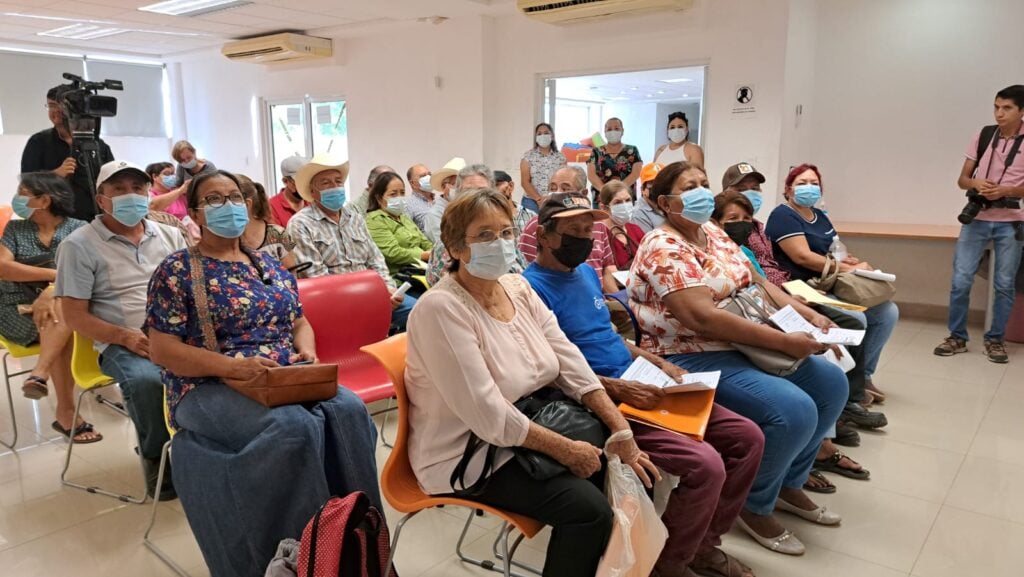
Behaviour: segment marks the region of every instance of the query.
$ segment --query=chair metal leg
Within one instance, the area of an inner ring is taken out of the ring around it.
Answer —
[[[394,562],[397,546],[401,532],[406,522],[421,511],[414,511],[403,516],[396,525],[394,535],[392,538],[391,549],[383,575],[386,577],[390,577]]]
[[[512,565],[538,575],[542,575],[542,571],[530,565],[516,561],[513,558],[511,562]],[[492,545],[492,551],[496,559],[504,561],[505,557],[498,550],[499,541],[501,541],[502,535],[499,533],[496,537]],[[514,556],[515,552],[526,536],[520,532],[510,550],[510,555]]]
[[[0,443],[13,451],[18,439],[18,430],[16,420],[16,415],[11,386],[11,380],[12,376],[17,376],[23,374],[28,371],[23,371],[13,374],[10,371],[9,360],[11,356],[9,352],[5,351],[3,358],[3,365],[6,387],[6,391],[11,419],[13,432],[13,437],[9,443],[0,438]]]
[[[462,548],[464,541],[475,514],[475,510],[471,510],[456,546],[456,553],[461,561],[478,566],[484,569],[504,574],[507,577],[528,577],[512,571],[512,566],[516,563],[497,563],[493,560],[482,560],[470,557],[463,553]],[[502,541],[502,559],[509,559],[510,551],[508,541],[510,534],[515,528],[507,522],[503,524],[498,538]],[[516,542],[515,546],[511,548],[511,552],[514,552],[521,540],[521,536]]]
[[[152,500],[151,514],[150,520],[144,535],[143,541],[145,546],[153,552],[162,561],[177,574],[182,577],[189,577],[188,573],[152,541],[149,538],[150,533],[154,527],[159,503],[159,491],[157,491]],[[161,457],[156,486],[161,488],[166,470],[166,465],[169,460],[170,445],[172,441],[166,441],[162,449]]]
[[[140,468],[142,469],[143,483],[143,491],[141,497],[134,497],[130,495],[120,494],[111,492],[96,486],[89,486],[76,483],[66,479],[66,475],[69,468],[73,448],[77,444],[73,442],[73,438],[69,438],[64,465],[61,475],[61,481],[63,485],[85,491],[90,493],[103,495],[114,498],[127,503],[140,504],[144,503],[147,497],[145,469],[142,463],[143,458],[140,454]],[[80,412],[82,402],[85,395],[91,391],[91,389],[81,391],[76,402],[74,415],[72,420],[72,424],[77,423]]]
[[[388,408],[384,411],[384,415],[381,426],[380,431],[380,436],[382,443],[386,448],[393,449],[393,445],[386,439],[385,432],[390,416],[392,412],[392,399],[388,398]]]

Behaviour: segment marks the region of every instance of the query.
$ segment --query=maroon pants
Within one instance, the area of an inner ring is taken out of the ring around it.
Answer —
[[[721,535],[728,531],[742,509],[757,472],[764,447],[764,437],[758,426],[751,421],[716,404],[712,411],[703,443],[680,434],[632,422],[631,426],[639,448],[648,454],[654,464],[664,471],[680,477],[680,483],[670,496],[663,518],[669,535],[660,560],[689,565],[696,555],[706,553],[721,543]]]

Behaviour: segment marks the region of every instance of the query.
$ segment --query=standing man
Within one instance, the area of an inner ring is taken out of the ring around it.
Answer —
[[[431,185],[431,173],[429,168],[422,164],[415,164],[407,170],[407,178],[412,190],[412,194],[407,196],[406,205],[406,212],[421,231],[425,231],[426,217],[434,201],[433,189]]]
[[[88,222],[97,214],[93,196],[93,189],[89,171],[79,158],[74,157],[72,149],[72,133],[60,101],[65,84],[50,89],[46,95],[46,108],[52,127],[38,132],[30,137],[23,151],[21,162],[21,172],[51,171],[60,176],[69,180],[74,192],[74,208],[71,217]],[[91,178],[95,179],[100,166],[114,160],[110,147],[99,139],[98,158],[92,170]]]
[[[286,227],[291,217],[307,205],[299,195],[296,187],[294,178],[297,172],[308,163],[308,159],[298,155],[283,159],[280,165],[283,187],[269,202],[273,220],[282,227]]]
[[[995,274],[992,280],[995,295],[991,327],[984,336],[986,357],[993,363],[1007,363],[1009,359],[1003,341],[1005,330],[1014,302],[1015,279],[1021,260],[1023,211],[1020,198],[1024,196],[1024,151],[1020,150],[1024,139],[1024,85],[1014,85],[997,92],[994,103],[995,126],[984,127],[968,146],[957,186],[968,191],[968,203],[959,218],[963,225],[955,250],[948,322],[950,334],[934,351],[935,356],[948,356],[967,351],[967,322],[971,286],[984,250],[991,241],[994,246]]]

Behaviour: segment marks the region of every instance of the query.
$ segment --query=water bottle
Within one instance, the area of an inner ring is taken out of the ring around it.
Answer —
[[[848,257],[848,252],[845,244],[840,239],[838,233],[834,238],[829,249],[830,254],[835,258],[837,262],[841,263]]]

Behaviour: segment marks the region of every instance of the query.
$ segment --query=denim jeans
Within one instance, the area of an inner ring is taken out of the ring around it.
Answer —
[[[140,445],[140,454],[146,459],[159,461],[163,445],[170,437],[165,423],[163,410],[164,394],[160,368],[148,359],[142,357],[119,345],[109,345],[100,356],[100,367],[103,372],[118,382],[122,391],[127,411],[138,432]]]
[[[393,332],[404,332],[406,329],[407,319],[417,299],[406,294],[401,305],[392,311],[392,315],[391,326],[396,330]]]
[[[899,309],[893,301],[887,301],[861,312],[844,310],[844,312],[860,321],[862,325],[866,326],[866,333],[861,345],[864,356],[864,371],[867,382],[871,382],[873,375],[877,369],[882,352],[899,320]],[[838,298],[833,295],[828,295],[834,298]]]
[[[333,399],[310,405],[290,405],[268,408],[222,385],[200,385],[186,394],[175,412],[179,429],[173,439],[173,481],[190,525],[213,577],[262,576],[282,538],[298,539],[309,520],[331,495],[343,496],[355,491],[365,491],[376,508],[381,508],[375,459],[376,431],[363,402],[349,390],[341,388]]]
[[[764,433],[765,447],[758,472],[746,502],[746,510],[758,515],[770,515],[773,511],[781,487],[800,489],[806,480],[821,442],[844,408],[848,395],[847,380],[841,369],[818,357],[809,357],[794,374],[784,378],[769,375],[756,367],[736,350],[672,355],[667,360],[692,372],[721,370],[721,375],[715,402],[755,422]]]
[[[986,341],[1002,341],[1015,298],[1015,279],[1021,259],[1022,243],[1015,238],[1015,225],[1011,223],[976,220],[968,225],[963,225],[955,248],[952,284],[950,296],[948,327],[951,335],[968,341],[967,322],[971,287],[984,251],[990,241],[994,244],[995,276],[990,280],[994,289],[994,301],[992,305],[992,323],[984,337]]]

